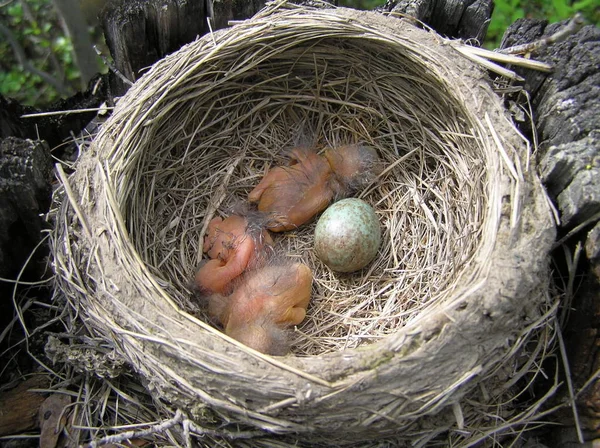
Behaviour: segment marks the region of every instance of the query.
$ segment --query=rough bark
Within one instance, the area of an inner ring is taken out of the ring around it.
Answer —
[[[212,5],[213,9],[214,27],[215,29],[219,29],[227,27],[230,20],[242,20],[251,17],[263,7],[265,3],[263,0],[215,0]]]
[[[564,331],[575,390],[579,389],[600,367],[600,248],[600,226],[597,222],[600,211],[600,102],[600,28],[587,26],[563,41],[541,49],[530,56],[555,66],[551,75],[520,69],[525,79],[525,87],[531,94],[533,110],[540,143],[538,154],[541,174],[551,197],[556,203],[560,212],[562,233],[582,228],[568,243],[572,248],[577,241],[584,241],[587,260],[582,263],[579,275],[581,282],[573,302],[568,324]],[[549,37],[567,24],[563,23],[549,25],[542,20],[519,20],[509,27],[503,39],[502,47],[509,47]],[[591,440],[600,435],[600,384],[596,380],[578,398],[579,413],[585,438]],[[577,436],[572,428],[554,435],[563,445],[577,442]],[[566,409],[560,418],[569,425],[570,411]]]
[[[554,66],[554,71],[550,76],[539,72],[521,71],[526,79],[525,87],[531,93],[536,125],[540,142],[540,167],[542,176],[550,193],[556,200],[561,213],[561,224],[563,228],[570,229],[600,212],[600,104],[597,100],[600,94],[600,28],[588,25],[562,42],[547,47],[532,55],[536,59],[549,63]],[[548,25],[540,20],[519,20],[509,27],[502,42],[502,47],[512,46],[550,36],[566,23]]]
[[[241,0],[220,0],[214,2],[211,10],[211,2],[175,0],[131,0],[110,4],[101,12],[102,26],[116,69],[130,81],[135,81],[142,75],[144,70],[160,59],[196,38],[209,32],[208,18],[212,16],[212,29],[226,27],[228,21],[234,19],[244,19],[256,13],[264,3],[260,0],[245,1]],[[111,78],[111,86],[115,95],[121,95],[130,87],[117,76]]]
[[[77,147],[62,144],[80,134],[81,130],[96,116],[96,112],[54,115],[31,118],[21,118],[26,114],[98,107],[108,96],[106,77],[97,77],[91,83],[87,91],[56,103],[45,111],[26,106],[0,96],[0,277],[15,279],[31,252],[41,240],[44,222],[40,215],[48,211],[53,179],[51,153],[58,158],[65,158],[68,152],[75,152]],[[14,312],[12,305],[13,283],[0,282],[0,328],[5,328],[12,318]],[[47,248],[44,244],[31,260],[22,280],[39,280],[44,271]]]
[[[493,1],[488,0],[389,0],[383,8],[387,11],[409,15],[423,22],[441,34],[454,38],[469,39],[475,39],[481,43],[486,34],[493,9]]]
[[[39,215],[47,210],[50,204],[51,188],[51,160],[47,145],[42,141],[24,140],[12,137],[0,141],[0,277],[14,276],[20,269],[42,237],[43,220]]]
[[[586,254],[588,259],[592,263],[592,267],[597,278],[600,279],[600,223],[597,223],[593,229],[588,233],[585,246]]]
[[[43,244],[33,254],[22,274],[21,269],[43,237],[42,231],[45,225],[44,221],[40,214],[47,211],[50,203],[51,187],[51,158],[46,143],[42,141],[25,140],[12,137],[0,141],[0,278],[14,280],[19,276],[20,281],[37,281],[44,276],[46,269],[47,245]],[[24,336],[20,331],[18,322],[8,333],[3,335],[0,341],[0,351],[6,355],[2,360],[2,379],[13,378],[15,373],[9,367],[17,359],[20,367],[27,372],[31,371],[31,358],[17,354],[11,355],[10,351],[13,344],[19,344]],[[15,311],[13,305],[13,293],[20,294],[25,288],[15,290],[15,283],[0,281],[0,332],[10,327]],[[0,426],[13,429],[15,421],[9,416],[3,416],[4,411],[13,407],[4,401],[5,409],[0,398]],[[11,412],[29,412],[34,405],[25,394],[22,408],[14,408]],[[40,290],[29,287],[26,292],[40,301],[45,295]],[[29,338],[27,354],[33,347],[33,338]],[[17,428],[10,433],[19,433]]]

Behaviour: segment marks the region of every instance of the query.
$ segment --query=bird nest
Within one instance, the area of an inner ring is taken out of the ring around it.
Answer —
[[[440,37],[399,19],[345,9],[319,9],[273,4],[253,18],[197,40],[154,65],[122,98],[88,151],[79,158],[76,171],[57,192],[58,209],[53,240],[53,259],[59,287],[93,333],[105,339],[147,381],[147,386],[168,409],[181,409],[198,427],[229,440],[271,434],[271,442],[345,443],[389,437],[423,444],[441,433],[472,441],[499,423],[489,415],[508,421],[518,412],[503,396],[531,370],[548,343],[547,323],[552,313],[548,296],[547,256],[554,233],[548,205],[534,171],[525,139],[517,132],[481,70]],[[310,266],[315,279],[306,319],[292,331],[291,353],[283,357],[268,357],[230,338],[212,324],[190,285],[202,259],[202,240],[210,220],[241,204],[270,167],[286,164],[286,150],[301,144],[319,149],[361,142],[376,149],[385,168],[356,194],[374,207],[382,225],[382,244],[374,262],[351,275],[332,272],[313,254],[314,222],[274,236],[276,252]]]

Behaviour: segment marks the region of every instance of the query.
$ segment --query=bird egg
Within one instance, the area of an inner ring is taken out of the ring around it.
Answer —
[[[322,262],[336,272],[351,272],[361,269],[375,258],[381,241],[381,229],[379,220],[373,208],[365,201],[355,198],[349,198],[338,201],[325,210],[318,221],[315,231],[315,252]]]

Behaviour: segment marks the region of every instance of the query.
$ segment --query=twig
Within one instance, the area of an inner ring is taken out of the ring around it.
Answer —
[[[206,2],[207,11],[207,15],[206,17],[207,23],[211,37],[212,37],[213,43],[216,47],[217,44],[214,35],[213,27],[214,23],[214,11],[212,2]]]
[[[580,396],[585,390],[599,378],[600,378],[600,368],[593,373],[590,377],[581,387],[578,391],[575,396],[576,398]]]
[[[227,196],[227,188],[233,173],[236,168],[242,160],[244,154],[242,154],[228,167],[222,181],[220,186],[216,190],[214,195],[216,199],[210,205],[205,215],[205,218],[201,229],[199,247],[202,247],[205,234],[208,228],[209,222],[219,206]],[[202,251],[198,251],[196,263],[200,264],[202,257]]]
[[[458,45],[454,44],[455,48],[459,49],[464,54],[468,52],[474,55],[482,57],[491,61],[514,65],[544,72],[550,72],[553,68],[551,65],[538,61],[510,54],[504,54],[494,51],[487,50],[483,48],[475,47],[467,45]]]
[[[103,61],[106,66],[111,70],[120,78],[122,82],[129,86],[133,86],[133,82],[127,78],[124,74],[119,71],[116,66],[107,59],[98,48],[95,44],[93,47],[97,54]]]
[[[17,299],[17,293],[20,280],[26,269],[33,258],[38,249],[46,242],[50,235],[48,234],[39,241],[30,253],[25,261],[22,266],[17,276],[13,287],[12,294],[12,300],[16,315],[23,329],[26,339],[29,335],[23,313],[24,310],[18,306]]]
[[[475,53],[472,49],[476,47],[469,48],[469,46],[463,45],[456,45],[455,49],[469,59],[487,69],[507,78],[517,81],[523,81],[523,78],[518,75],[514,72],[510,70],[500,66],[481,56]]]
[[[33,303],[33,300],[28,300],[23,307],[19,309],[15,308],[16,314],[10,323],[5,326],[4,330],[0,334],[0,344],[4,340],[7,335],[12,329],[17,322],[22,322],[24,312],[28,310]]]
[[[20,118],[27,118],[42,117],[58,115],[67,115],[79,113],[98,112],[103,112],[107,110],[111,110],[115,108],[113,107],[104,106],[99,108],[90,108],[69,110],[65,110],[45,112],[39,113],[25,114],[20,116]]]
[[[61,164],[56,164],[55,166],[59,177],[62,183],[65,190],[66,195],[69,200],[71,205],[80,221],[81,225],[85,232],[90,239],[92,235],[86,221],[85,216],[82,212],[76,200],[73,192],[70,186],[69,181],[63,169]]]
[[[154,434],[163,432],[182,422],[183,418],[183,415],[180,410],[177,410],[174,417],[161,423],[144,430],[136,431],[129,431],[122,433],[104,437],[98,440],[93,441],[83,446],[86,448],[94,448],[108,444],[116,444],[124,442],[128,440],[144,438]]]
[[[557,328],[557,334],[560,352],[564,367],[565,371],[565,377],[570,398],[574,421],[577,434],[579,442],[583,444],[585,442],[581,428],[577,409],[576,400],[573,388],[570,369],[567,356],[566,349],[562,335],[561,329]]]
[[[560,42],[566,39],[567,37],[576,33],[582,28],[585,23],[585,19],[581,13],[576,13],[566,26],[562,28],[550,36],[528,43],[497,50],[498,53],[515,55],[513,54],[529,54],[540,50],[552,44]]]
[[[600,211],[580,224],[575,227],[571,230],[564,236],[553,244],[552,249],[553,250],[560,246],[566,241],[579,232],[589,225],[594,223],[600,219]]]
[[[185,422],[191,432],[195,433],[197,435],[203,436],[224,437],[231,439],[243,439],[250,438],[258,436],[265,434],[260,431],[241,431],[234,434],[221,432],[200,427],[195,424],[191,421],[186,419]]]
[[[571,254],[571,250],[565,244],[563,247],[565,254],[565,260],[568,272],[568,278],[566,286],[564,290],[563,305],[563,311],[560,317],[560,321],[561,329],[565,325],[569,318],[570,311],[572,310],[572,304],[574,297],[574,288],[580,257],[583,250],[581,240],[576,245],[572,257]]]

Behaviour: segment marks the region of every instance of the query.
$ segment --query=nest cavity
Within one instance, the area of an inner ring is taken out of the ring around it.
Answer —
[[[339,442],[386,437],[421,440],[426,427],[433,436],[452,427],[465,429],[465,410],[457,420],[457,409],[475,409],[473,396],[461,405],[461,399],[476,385],[503,378],[501,365],[524,366],[523,346],[538,346],[539,333],[548,320],[546,256],[554,233],[547,204],[531,165],[527,143],[514,128],[480,69],[462,57],[448,42],[403,20],[349,10],[272,5],[252,19],[200,39],[156,64],[123,98],[56,198],[62,200],[52,245],[59,288],[85,317],[89,330],[106,338],[163,399],[185,410],[198,424],[231,439],[245,427],[316,441],[334,439]],[[259,354],[230,339],[212,326],[189,285],[202,259],[202,239],[211,218],[226,215],[240,205],[270,167],[285,164],[289,148],[306,145],[320,150],[352,143],[364,143],[376,149],[385,167],[378,177],[355,193],[374,207],[382,225],[382,243],[375,261],[357,273],[337,274],[328,269],[313,253],[314,221],[295,230],[274,235],[277,252],[307,264],[315,274],[312,297],[306,320],[292,331],[292,354],[280,359]],[[496,383],[480,399],[485,407],[501,396]]]

